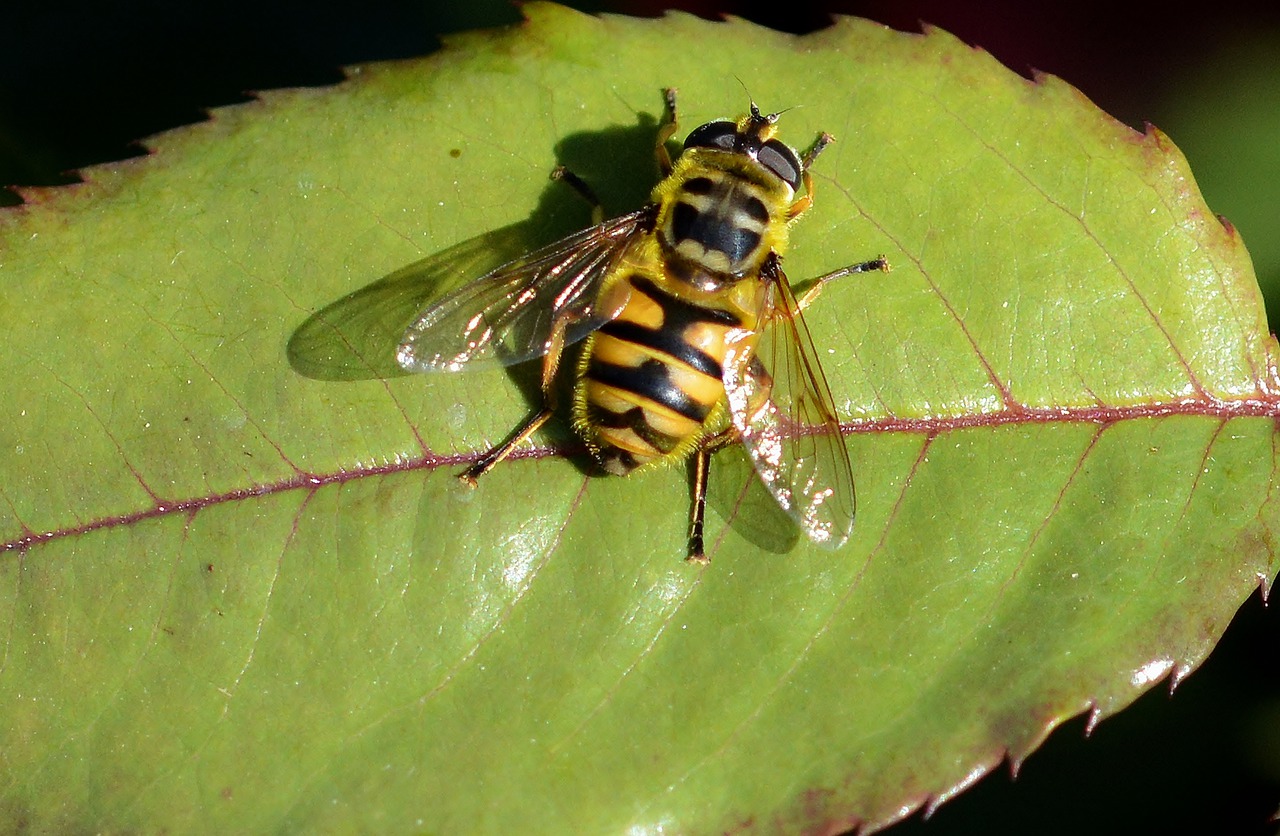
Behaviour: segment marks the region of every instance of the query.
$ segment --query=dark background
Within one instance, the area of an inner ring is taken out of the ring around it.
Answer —
[[[438,47],[438,34],[519,21],[515,8],[494,0],[464,4],[378,0],[355,4],[323,0],[232,0],[209,6],[151,1],[10,2],[0,18],[0,185],[53,185],[76,180],[64,172],[141,153],[134,140],[203,118],[204,108],[247,100],[243,90],[337,83],[343,64],[421,55]],[[1146,3],[1080,2],[1045,8],[1017,2],[966,4],[943,1],[750,4],[691,2],[669,4],[707,17],[726,12],[793,33],[822,28],[831,13],[857,14],[911,32],[925,20],[987,50],[1016,72],[1047,71],[1064,78],[1117,118],[1140,129],[1148,120],[1168,132],[1188,156],[1211,207],[1233,220],[1250,248],[1265,290],[1280,285],[1280,150],[1280,141],[1280,4],[1235,5],[1222,3],[1190,12]],[[1245,605],[1210,660],[1173,693],[1160,686],[1086,737],[1083,717],[1069,722],[1024,764],[1016,781],[999,769],[924,822],[919,814],[891,831],[898,834],[1191,832],[1272,834],[1280,831],[1271,819],[1280,809],[1280,613],[1255,595]],[[568,3],[576,8],[653,15],[664,7],[655,2]],[[16,194],[0,191],[0,204],[19,202]],[[1274,323],[1278,293],[1268,293]]]

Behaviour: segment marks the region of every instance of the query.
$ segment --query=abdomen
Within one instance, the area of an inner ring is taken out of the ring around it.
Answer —
[[[574,424],[606,472],[622,475],[651,462],[686,456],[722,419],[725,395],[722,374],[726,334],[743,324],[734,312],[701,305],[665,290],[652,278],[637,271],[619,280],[631,284],[630,301],[618,316],[598,330],[587,343],[580,363],[574,410]]]

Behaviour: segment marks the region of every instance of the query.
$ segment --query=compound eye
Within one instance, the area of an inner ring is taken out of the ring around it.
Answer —
[[[776,139],[772,139],[763,144],[756,157],[759,162],[791,186],[793,190],[798,189],[803,172],[801,162],[794,151]]]
[[[730,150],[734,150],[737,133],[737,125],[729,121],[717,121],[705,124],[697,128],[690,133],[684,144],[684,148],[706,147]]]

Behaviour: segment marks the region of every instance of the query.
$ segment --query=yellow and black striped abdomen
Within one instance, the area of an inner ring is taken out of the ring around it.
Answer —
[[[743,325],[739,316],[731,311],[694,304],[667,291],[645,274],[636,271],[620,279],[631,286],[630,301],[617,317],[600,328],[589,340],[581,358],[573,421],[606,472],[622,475],[651,462],[686,456],[722,416],[725,396],[722,373],[727,333]]]

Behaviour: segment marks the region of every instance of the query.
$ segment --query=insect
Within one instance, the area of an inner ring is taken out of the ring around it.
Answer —
[[[780,264],[791,223],[814,204],[810,165],[833,139],[824,132],[803,157],[775,137],[779,113],[763,115],[754,103],[741,119],[712,121],[691,131],[674,161],[666,146],[678,129],[675,90],[668,89],[654,150],[661,176],[646,207],[607,221],[588,185],[561,167],[554,172],[592,202],[595,225],[508,263],[444,296],[423,311],[398,344],[397,362],[408,371],[458,371],[541,359],[543,408],[505,442],[487,452],[459,477],[473,485],[548,421],[556,411],[555,382],[568,346],[584,341],[574,372],[573,425],[602,469],[616,475],[693,457],[693,484],[687,559],[705,563],[704,520],[710,456],[724,446],[740,440],[769,492],[814,543],[835,548],[847,541],[856,508],[850,464],[831,396],[802,312],[831,280],[855,273],[890,269],[884,256],[822,275],[797,299]]]

